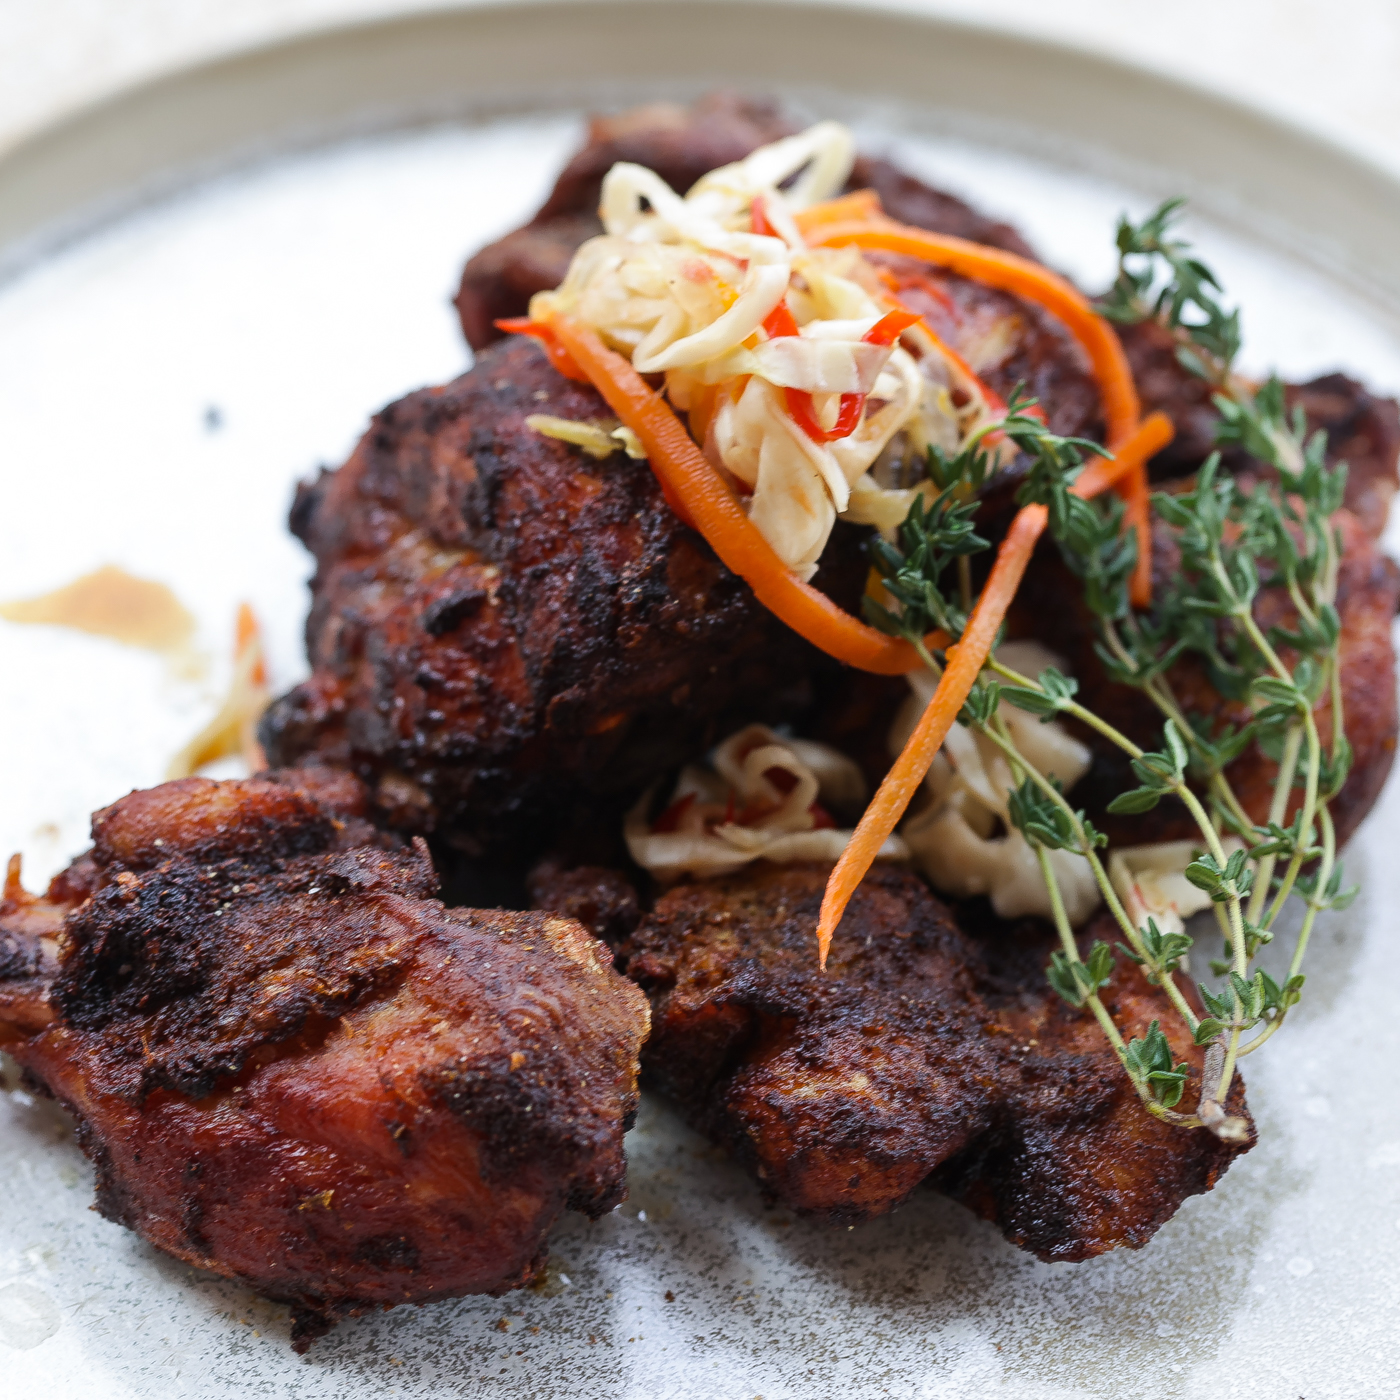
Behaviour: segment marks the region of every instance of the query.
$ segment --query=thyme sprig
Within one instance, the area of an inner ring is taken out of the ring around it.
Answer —
[[[1046,972],[1055,991],[1096,1018],[1148,1111],[1179,1126],[1206,1126],[1229,1141],[1243,1138],[1248,1126],[1224,1110],[1237,1061],[1272,1038],[1302,996],[1304,955],[1318,914],[1347,906],[1356,890],[1344,888],[1328,805],[1343,785],[1352,760],[1343,725],[1335,598],[1341,547],[1331,518],[1344,499],[1345,467],[1328,468],[1325,435],[1308,433],[1301,411],[1290,414],[1278,379],[1253,386],[1234,369],[1242,340],[1239,311],[1225,308],[1216,276],[1173,231],[1180,200],[1118,230],[1119,276],[1100,309],[1120,324],[1152,319],[1172,336],[1180,365],[1212,386],[1221,448],[1242,450],[1272,471],[1250,489],[1213,454],[1186,490],[1154,495],[1151,507],[1174,541],[1181,562],[1147,614],[1132,610],[1127,587],[1136,561],[1136,533],[1124,530],[1119,501],[1084,502],[1068,490],[1096,443],[1052,434],[1028,397],[1015,393],[1002,430],[1029,462],[1017,500],[1047,505],[1051,534],[1078,580],[1099,632],[1097,652],[1111,680],[1141,690],[1162,714],[1162,746],[1148,751],[1079,702],[1077,682],[1053,669],[1029,678],[990,658],[960,715],[961,722],[991,740],[1005,755],[1016,786],[1007,799],[1009,818],[1037,855],[1060,943]],[[999,712],[1003,700],[1048,720],[1068,716],[1092,728],[1127,756],[1137,784],[1108,804],[1114,816],[1147,812],[1168,796],[1182,801],[1198,829],[1200,848],[1184,872],[1214,906],[1228,957],[1214,965],[1222,984],[1198,987],[1200,1014],[1179,981],[1194,943],[1191,934],[1134,924],[1109,880],[1101,853],[1107,838],[1020,751]],[[973,607],[970,561],[990,546],[976,531],[974,495],[996,468],[987,425],[954,456],[931,450],[927,470],[939,494],[915,502],[894,543],[874,541],[870,552],[888,601],[865,600],[868,621],[912,643],[936,673],[944,656],[924,650],[924,635],[938,627],[956,642]],[[1194,1113],[1179,1111],[1192,1071],[1174,1058],[1160,1020],[1127,1041],[1099,996],[1114,976],[1117,952],[1101,940],[1081,957],[1049,855],[1070,850],[1086,860],[1121,936],[1116,949],[1163,993],[1194,1042],[1208,1048]],[[1252,748],[1274,761],[1278,769],[1268,814],[1257,822],[1231,785],[1230,766]],[[1293,892],[1305,907],[1287,976],[1280,983],[1252,963]],[[1240,717],[1232,722],[1189,708],[1173,684],[1177,666],[1192,656]],[[1294,615],[1289,626],[1260,624],[1257,605],[1264,589],[1286,593]],[[1331,731],[1325,744],[1314,713],[1321,700],[1330,701]]]

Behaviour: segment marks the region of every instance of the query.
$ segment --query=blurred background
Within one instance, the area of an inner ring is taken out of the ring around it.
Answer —
[[[1307,124],[1400,171],[1400,4],[1395,0],[1177,0],[1168,7],[1155,0],[893,0],[904,7],[1005,26],[1113,53],[1234,94],[1250,102]],[[0,0],[0,148],[72,108],[149,75],[244,46],[349,18],[368,18],[429,8],[430,0],[104,0]]]

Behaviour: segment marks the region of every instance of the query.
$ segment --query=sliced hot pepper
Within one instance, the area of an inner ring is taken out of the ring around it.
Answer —
[[[787,387],[785,394],[788,411],[798,426],[813,442],[824,444],[850,435],[859,426],[867,397],[862,394],[842,394],[836,419],[831,429],[824,429],[816,418],[812,393]]]
[[[751,228],[753,235],[779,237],[776,230],[768,220],[766,208],[766,201],[761,194],[753,198],[750,208],[751,216]]]
[[[878,345],[892,345],[907,330],[922,319],[919,314],[903,308],[890,311],[872,326],[862,337],[865,342]]]
[[[763,327],[770,338],[794,337],[799,335],[800,329],[784,298],[774,309],[763,322]]]
[[[810,392],[787,387],[785,394],[788,411],[796,423],[813,442],[824,444],[850,436],[860,424],[867,395],[855,393],[842,395],[836,420],[830,429],[823,428],[817,418]],[[879,345],[892,345],[904,331],[921,319],[917,314],[901,309],[889,311],[861,337],[864,342]],[[763,323],[770,338],[798,336],[799,328],[784,299]]]

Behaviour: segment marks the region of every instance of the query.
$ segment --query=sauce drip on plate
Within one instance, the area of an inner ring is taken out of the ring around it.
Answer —
[[[158,652],[175,653],[188,646],[195,629],[195,619],[166,585],[132,576],[118,566],[106,565],[40,597],[0,603],[0,616],[12,622],[63,626]]]

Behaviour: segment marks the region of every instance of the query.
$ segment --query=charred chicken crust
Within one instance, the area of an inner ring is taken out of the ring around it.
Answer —
[[[342,779],[284,774],[240,783],[191,779],[127,797],[97,815],[94,853],[42,900],[6,901],[0,916],[16,999],[0,998],[11,1054],[78,1118],[80,1141],[97,1168],[98,1210],[170,1253],[291,1304],[298,1350],[340,1317],[376,1306],[519,1287],[541,1268],[547,1230],[566,1207],[599,1217],[626,1196],[622,1136],[636,1109],[637,1050],[649,1023],[644,997],[613,970],[610,952],[576,922],[549,914],[442,908],[425,846],[341,845],[346,821],[309,794],[347,786]],[[43,1018],[34,1014],[33,982],[46,971],[42,956],[25,953],[60,924],[61,959]]]
[[[1054,934],[1034,920],[969,937],[915,875],[878,865],[859,888],[837,933],[825,975],[816,968],[812,932],[829,868],[761,865],[726,879],[679,885],[664,895],[620,949],[620,962],[653,1001],[653,1034],[642,1054],[646,1081],[675,1099],[693,1124],[734,1153],[773,1199],[820,1219],[848,1224],[887,1212],[927,1180],[997,1225],[1011,1241],[1047,1260],[1082,1260],[1117,1247],[1142,1246],[1188,1196],[1208,1190],[1241,1150],[1204,1132],[1175,1129],[1147,1115],[1097,1025],[1059,1000],[1043,977]],[[1119,976],[1104,994],[1120,1024],[1140,1035],[1167,1005],[1132,973]],[[1177,1038],[1171,1048],[1199,1077],[1203,1052]],[[1240,1088],[1231,1111],[1246,1112]]]
[[[813,681],[836,666],[778,622],[666,504],[648,465],[619,453],[602,463],[528,428],[531,413],[586,420],[608,413],[596,391],[560,378],[534,344],[519,338],[484,352],[473,370],[448,386],[414,394],[381,413],[347,464],[301,492],[292,525],[318,560],[306,635],[313,676],[268,709],[259,734],[272,762],[286,766],[312,759],[352,771],[368,782],[377,819],[405,833],[439,833],[470,854],[535,853],[584,805],[591,823],[614,821],[642,788],[745,721],[791,719],[811,703]],[[855,531],[846,527],[816,583],[855,606],[865,577]]]
[[[1142,1248],[1189,1196],[1211,1191],[1230,1164],[1257,1140],[1227,1145],[1203,1129],[1184,1130],[1163,1123],[1146,1112],[1095,1022],[1050,989],[1044,971],[1058,940],[1049,925],[1033,918],[1008,924],[981,905],[959,907],[959,920],[976,949],[970,968],[998,1056],[998,1110],[992,1131],[934,1172],[930,1183],[997,1226],[1011,1242],[1047,1261],[1078,1261],[1119,1247]],[[1199,1087],[1203,1056],[1168,1013],[1166,1000],[1121,956],[1112,981],[1100,992],[1106,1008],[1129,1037],[1142,1034],[1155,1018],[1165,1027],[1175,1060],[1190,1065],[1189,1095]],[[1102,914],[1078,934],[1081,955],[1098,939],[1111,942],[1119,933],[1111,918]],[[1243,1081],[1235,1076],[1227,1111],[1248,1118]]]

